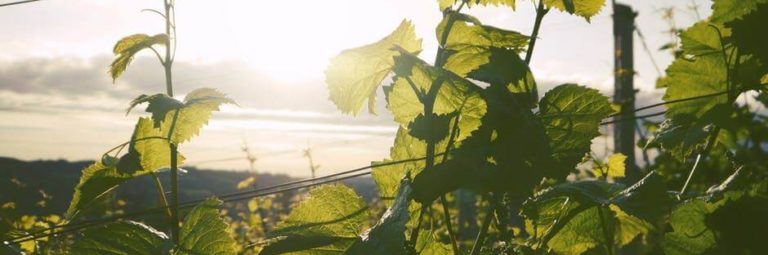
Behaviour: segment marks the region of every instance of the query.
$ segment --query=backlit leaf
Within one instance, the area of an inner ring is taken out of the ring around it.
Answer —
[[[590,21],[590,18],[599,13],[605,4],[605,0],[543,0],[545,5],[549,8],[553,8],[583,17],[588,21]]]
[[[469,0],[465,3],[471,7],[477,5],[482,5],[487,6],[491,5],[496,6],[507,6],[513,9],[515,8],[515,0]],[[464,1],[462,0],[438,0],[440,10],[444,10],[452,6],[457,2]]]
[[[430,66],[414,56],[404,53],[396,58],[395,81],[387,94],[387,107],[393,115],[396,121],[403,126],[407,126],[415,120],[417,116],[426,114],[422,102],[431,92],[434,97],[433,113],[440,115],[458,115],[458,133],[454,141],[459,142],[466,138],[481,125],[480,120],[486,111],[486,104],[480,95],[481,88],[466,80],[442,69]]]
[[[147,118],[140,118],[137,124],[132,141],[129,147],[129,154],[135,152],[139,159],[141,170],[148,171],[155,171],[162,168],[167,168],[171,166],[170,157],[170,143],[164,137],[168,134],[159,129],[154,127],[153,122]],[[122,157],[117,169],[123,171],[127,170],[132,172],[137,170],[126,169],[122,169],[121,166],[126,157]],[[183,164],[185,158],[181,155],[177,155],[177,159],[178,165]]]
[[[219,107],[223,104],[236,104],[233,100],[229,98],[224,94],[214,89],[206,88],[201,88],[191,92],[185,97],[183,106],[176,110],[171,110],[166,113],[164,121],[160,124],[160,129],[163,134],[170,138],[171,143],[178,144],[188,141],[193,137],[198,135],[203,126],[207,124],[211,116],[214,111],[219,111]]]
[[[720,54],[711,54],[698,57],[694,60],[690,60],[682,58],[676,59],[666,70],[667,76],[663,80],[667,87],[663,100],[667,102],[675,100],[690,98],[727,91],[726,76],[726,67],[723,58]],[[695,117],[699,117],[714,107],[715,105],[725,103],[728,98],[727,94],[723,94],[718,96],[713,96],[692,100],[685,101],[667,105],[666,117],[672,117],[684,114],[689,114]]]
[[[627,157],[621,153],[617,153],[610,156],[604,166],[594,170],[593,173],[598,177],[602,176],[604,173],[608,176],[612,178],[623,177],[625,176],[625,161]]]
[[[424,255],[437,255],[452,254],[452,248],[450,244],[445,243],[440,240],[438,233],[431,231],[420,231],[415,248],[417,254]]]
[[[164,94],[157,94],[149,96],[143,94],[132,100],[128,109],[125,113],[128,113],[136,106],[143,103],[148,103],[146,110],[146,112],[152,113],[152,118],[154,121],[154,127],[160,127],[161,122],[165,119],[165,117],[169,111],[179,109],[185,105],[181,102]]]
[[[118,221],[116,222],[90,228],[84,231],[81,238],[77,239],[70,252],[74,255],[149,255],[168,254],[168,250],[169,246],[164,245],[169,241],[165,234],[146,225],[131,221]]]
[[[396,254],[406,254],[405,245],[406,241],[404,232],[410,216],[409,208],[412,190],[410,184],[410,179],[407,175],[400,183],[393,205],[386,211],[377,224],[365,232],[361,236],[361,241],[351,248],[348,254],[379,254],[383,255]]]
[[[424,141],[436,143],[442,140],[448,136],[451,122],[454,118],[450,115],[443,115],[433,114],[427,116],[420,114],[408,126],[411,135]]]
[[[179,255],[194,255],[199,254],[222,255],[232,255],[237,254],[237,244],[228,230],[228,225],[219,214],[219,208],[222,203],[219,199],[211,198],[199,204],[186,215],[179,233],[179,244],[175,249],[174,254]]]
[[[710,23],[706,21],[700,21],[687,29],[680,34],[681,43],[684,53],[698,56],[710,54],[720,54],[722,51],[722,46],[718,32],[718,29],[724,38],[730,36],[730,30],[722,26],[716,26],[710,25]]]
[[[109,156],[102,160],[84,169],[66,214],[68,218],[72,218],[94,201],[113,188],[126,181],[149,173],[170,166],[170,150],[168,141],[161,136],[160,130],[153,127],[153,121],[148,118],[140,118],[136,126],[129,148],[129,152],[117,160]],[[177,161],[182,164],[184,160],[184,156],[178,155]]]
[[[664,195],[666,191],[661,180],[656,173],[651,173],[636,184],[619,192],[620,185],[596,181],[585,181],[561,184],[540,193],[524,204],[523,212],[529,220],[526,224],[526,228],[537,239],[545,239],[547,247],[560,254],[579,254],[608,243],[612,246],[616,245],[620,247],[628,244],[638,236],[647,234],[655,228],[650,224],[661,217],[654,214],[644,214],[638,208],[644,209],[650,206],[660,206],[659,210],[665,210],[670,203],[668,199],[659,202],[654,200],[659,198],[659,194]]]
[[[709,134],[713,128],[712,125],[696,122],[692,119],[688,117],[679,117],[672,119],[666,119],[659,127],[659,128],[649,140],[648,145],[657,144],[661,146],[666,151],[676,158],[681,161],[686,161],[690,156],[700,152],[704,149]]]
[[[292,210],[287,219],[280,223],[269,235],[276,237],[289,237],[285,239],[280,239],[264,248],[268,250],[272,246],[291,241],[290,236],[299,236],[316,240],[317,237],[324,238],[332,237],[329,242],[316,242],[317,246],[306,248],[291,254],[342,254],[356,242],[365,222],[368,218],[368,208],[363,200],[351,189],[345,186],[337,184],[321,186],[311,190],[308,198],[304,199],[301,203]]]
[[[480,66],[468,74],[469,78],[493,84],[504,85],[513,96],[516,103],[525,107],[532,108],[536,108],[539,98],[538,91],[536,82],[531,71],[522,59],[513,50],[498,48],[490,48],[488,62]]]
[[[400,54],[396,51],[392,51],[393,47],[397,46],[411,53],[418,53],[421,49],[421,40],[417,38],[412,23],[405,20],[391,34],[375,43],[360,47],[346,50],[342,52],[332,60],[325,72],[331,100],[335,103],[338,109],[345,113],[357,114],[367,100],[369,112],[374,113],[376,90],[387,75],[391,72],[394,65],[393,57]]]
[[[257,254],[262,255],[285,254],[298,254],[327,255],[345,254],[345,250],[341,249],[337,250],[329,249],[318,249],[311,251],[313,249],[336,244],[335,246],[342,244],[346,246],[350,246],[359,242],[359,238],[350,238],[330,236],[312,236],[290,235],[288,236],[282,236],[268,240],[265,247]]]
[[[378,162],[372,162],[373,169],[371,175],[378,188],[379,194],[386,206],[392,206],[397,192],[400,188],[401,180],[409,173],[414,176],[421,172],[426,165],[424,158],[426,155],[426,142],[410,135],[408,129],[401,127],[397,131],[394,143],[390,150],[390,159],[386,159]],[[436,155],[443,153],[447,145],[447,138],[440,143],[436,144]],[[411,203],[409,207],[412,216],[419,213],[421,205],[417,203]],[[443,156],[435,156],[435,162],[442,162]],[[407,161],[402,163],[387,165],[394,161]],[[416,217],[411,217],[410,223],[415,225]]]
[[[68,218],[72,218],[99,197],[119,184],[132,178],[132,175],[118,172],[115,165],[104,165],[100,162],[95,162],[95,163],[83,170],[80,180],[75,189],[69,208],[65,214]]]
[[[461,13],[455,12],[449,12],[438,25],[436,29],[436,34],[439,44],[448,49],[453,49],[470,46],[481,47],[491,47],[512,49],[518,52],[523,50],[527,45],[530,38],[515,31],[507,30],[485,25],[484,25],[475,17]]]
[[[581,159],[585,153],[589,152],[592,139],[600,135],[599,126],[602,120],[614,112],[607,97],[602,95],[599,91],[574,84],[565,84],[556,87],[545,94],[539,103],[540,107],[539,116],[545,128],[546,133],[549,138],[549,142],[559,166],[556,171],[561,176],[570,172]]]
[[[534,108],[538,100],[538,94],[535,81],[527,65],[518,55],[528,44],[529,37],[516,32],[483,25],[474,17],[455,12],[449,12],[438,26],[436,32],[439,42],[443,43],[447,56],[444,67],[458,75],[493,84],[505,85],[513,93],[517,95],[519,103]]]
[[[159,34],[152,36],[144,34],[135,34],[130,36],[125,37],[118,41],[114,47],[113,51],[116,57],[110,66],[110,74],[113,79],[113,81],[123,74],[132,60],[136,53],[157,44],[166,44],[168,40],[167,34]]]
[[[514,95],[504,85],[492,84],[481,92],[481,97],[486,100],[488,107],[487,113],[483,116],[481,127],[452,152],[451,160],[440,162],[433,167],[426,169],[415,176],[413,184],[415,201],[424,203],[429,202],[443,194],[459,188],[465,188],[479,192],[505,192],[511,197],[523,199],[531,195],[534,188],[553,167],[552,153],[542,123],[536,118],[528,107],[523,107],[516,102]]]
[[[683,203],[675,208],[672,212],[669,219],[669,223],[671,227],[671,232],[665,234],[662,244],[663,250],[665,254],[673,255],[682,254],[703,254],[715,245],[715,237],[713,232],[706,227],[705,222],[705,217],[714,210],[714,206],[699,199],[694,199]]]
[[[717,0],[713,1],[712,10],[713,10],[710,19],[711,22],[721,24],[734,20],[747,14],[755,10],[760,3],[764,3],[768,2],[768,1],[764,0]]]
[[[390,149],[390,159],[372,163],[373,167],[372,174],[373,179],[376,183],[381,197],[385,199],[385,204],[390,207],[399,188],[401,180],[409,173],[413,176],[417,175],[425,166],[425,162],[423,159],[389,165],[381,165],[396,161],[424,158],[426,155],[426,142],[418,139],[410,135],[408,129],[401,127],[397,132],[393,146]],[[436,154],[444,152],[445,143],[436,145]],[[435,156],[437,162],[442,161],[442,156]]]

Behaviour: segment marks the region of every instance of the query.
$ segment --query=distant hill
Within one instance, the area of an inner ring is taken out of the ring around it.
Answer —
[[[71,162],[63,160],[46,160],[24,161],[11,158],[0,157],[0,206],[6,202],[15,202],[17,210],[22,213],[40,215],[53,213],[62,214],[67,208],[71,200],[74,188],[79,180],[82,169],[94,162],[84,161]],[[247,172],[185,168],[188,172],[180,176],[179,180],[181,193],[179,198],[181,202],[205,198],[218,194],[225,194],[237,191],[236,187],[239,182],[252,175]],[[144,176],[120,186],[115,192],[114,197],[127,202],[126,209],[130,211],[157,206],[157,191],[155,185],[150,176]],[[376,195],[375,185],[368,176],[349,180],[344,183],[354,188],[362,196],[369,201]],[[282,174],[257,174],[258,187],[267,187],[299,179]],[[161,174],[162,182],[167,183],[168,174]],[[45,207],[39,204],[45,199]],[[48,195],[48,199],[43,198]]]

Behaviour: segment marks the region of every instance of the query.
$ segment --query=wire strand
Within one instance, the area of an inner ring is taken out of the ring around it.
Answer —
[[[658,76],[661,77],[662,73],[653,55],[648,46],[645,38],[639,27],[635,26],[634,25],[634,29],[637,33],[641,41],[643,48],[650,60]]]
[[[19,1],[15,2],[7,3],[0,4],[0,7],[3,7],[17,5],[29,3],[40,1],[42,0],[26,0],[24,1]]]

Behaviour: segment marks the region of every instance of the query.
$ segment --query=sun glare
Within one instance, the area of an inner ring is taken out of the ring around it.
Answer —
[[[196,4],[188,13],[207,13],[211,18],[200,19],[199,15],[179,16],[186,24],[196,30],[181,30],[180,37],[186,37],[187,47],[180,50],[193,51],[201,58],[225,56],[243,61],[259,72],[267,75],[274,80],[291,84],[306,81],[323,79],[323,72],[330,59],[344,49],[372,42],[389,32],[403,17],[388,3],[381,3],[335,0],[337,1],[268,1],[219,1],[217,5]],[[226,40],[226,47],[212,48],[213,41]],[[370,8],[370,12],[358,11]]]

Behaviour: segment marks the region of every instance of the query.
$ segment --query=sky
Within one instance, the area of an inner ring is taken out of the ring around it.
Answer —
[[[213,87],[231,96],[241,107],[225,106],[192,142],[183,144],[180,150],[188,158],[187,166],[245,171],[249,166],[241,149],[245,142],[257,158],[256,171],[301,176],[309,176],[309,165],[301,150],[311,147],[314,160],[320,167],[318,174],[331,174],[387,158],[397,125],[384,108],[384,100],[379,100],[378,115],[361,114],[357,116],[344,115],[329,101],[323,73],[331,58],[343,50],[373,42],[388,34],[404,19],[413,21],[417,33],[423,40],[422,58],[431,61],[437,49],[434,28],[442,19],[435,0],[304,0],[282,1],[222,0],[213,1],[177,0],[178,53],[174,68],[175,90],[180,96],[199,87]],[[150,52],[140,53],[124,75],[113,84],[107,72],[114,43],[121,37],[137,33],[156,34],[165,30],[161,17],[141,9],[162,8],[161,0],[44,0],[39,2],[0,8],[0,155],[28,160],[43,159],[93,160],[112,147],[128,140],[137,119],[147,114],[140,111],[125,115],[129,100],[141,94],[163,93],[165,89],[162,69]],[[544,19],[530,66],[540,87],[540,95],[557,84],[576,83],[601,90],[606,95],[612,95],[613,53],[611,7],[607,6],[590,21],[553,10]],[[657,49],[670,41],[669,24],[661,18],[663,8],[674,7],[676,26],[685,27],[698,20],[690,6],[695,3],[700,17],[709,16],[711,2],[704,0],[637,0],[617,2],[630,4],[638,13],[636,24],[644,35],[652,56],[662,70],[673,60],[669,53]],[[474,7],[466,11],[486,24],[530,34],[535,16],[534,7],[529,1],[519,1],[516,10],[505,7]],[[664,91],[653,89],[658,74],[636,35],[635,40],[635,87],[640,90],[638,104],[658,102]],[[595,148],[607,147],[597,138]]]

